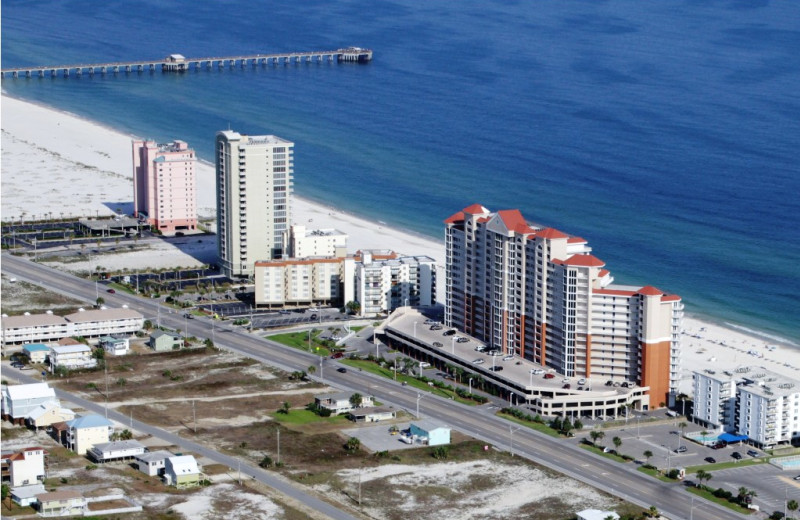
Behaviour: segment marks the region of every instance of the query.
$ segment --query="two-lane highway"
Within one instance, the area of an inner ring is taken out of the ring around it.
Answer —
[[[513,433],[514,453],[644,507],[654,505],[670,518],[722,520],[747,517],[707,501],[695,500],[691,511],[690,494],[677,483],[664,483],[636,471],[633,464],[619,464],[559,440],[526,428],[521,428]],[[408,410],[415,410],[418,391],[369,373],[350,370],[346,373],[335,372],[337,363],[251,335],[235,327],[217,328],[216,341],[219,346],[288,371],[305,370],[310,364],[321,365],[316,378],[343,388],[371,393],[383,401]],[[510,428],[516,425],[495,416],[488,407],[470,407],[426,393],[420,404],[421,414],[439,419],[456,429],[490,444],[509,448]],[[22,280],[38,283],[52,290],[90,301],[95,299],[94,283],[15,257],[3,254],[3,271]],[[153,318],[157,311],[157,302],[119,293],[103,295],[109,305],[118,306],[124,304]],[[211,337],[212,322],[198,318],[192,322],[192,335]],[[176,328],[184,328],[184,319],[178,315],[161,313],[162,324]]]

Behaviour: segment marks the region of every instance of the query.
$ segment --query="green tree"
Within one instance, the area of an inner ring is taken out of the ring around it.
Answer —
[[[316,372],[316,368],[314,365],[310,365],[307,369],[308,374],[312,374],[312,375]]]
[[[4,483],[1,487],[2,500],[6,500],[10,495],[10,486],[5,484]]]
[[[590,437],[592,438],[593,444],[597,445],[597,441],[602,439],[605,435],[605,433],[601,431],[593,430],[590,433]]]
[[[575,430],[579,430],[583,429],[584,425],[580,419],[576,419],[573,424],[573,426]]]
[[[264,456],[260,462],[259,463],[259,467],[264,468],[269,468],[273,466],[273,460],[272,458],[268,456]]]
[[[445,445],[439,445],[434,448],[432,452],[432,456],[438,460],[443,460],[448,458],[449,452],[449,446]]]
[[[623,442],[621,438],[617,436],[613,437],[612,441],[617,451],[619,449]]]
[[[787,502],[786,506],[788,510],[792,512],[793,515],[796,510],[800,507],[800,505],[796,500],[792,499]]]
[[[643,455],[645,458],[647,463],[649,464],[649,459],[653,456],[653,452],[649,450],[645,450],[643,453]]]
[[[288,401],[284,401],[279,411],[283,414],[288,415],[291,407],[291,405]]]
[[[702,469],[697,471],[696,476],[700,484],[699,488],[701,485],[702,487],[703,481],[704,481],[708,482],[713,476],[712,474]]]
[[[349,400],[350,404],[355,408],[359,408],[362,406],[363,402],[363,396],[359,393],[356,393],[352,394]]]
[[[345,446],[348,451],[353,452],[357,451],[359,448],[361,443],[359,439],[355,437],[350,437],[347,441]]]
[[[98,307],[102,306],[105,302],[104,298],[102,297],[97,297],[96,302],[97,307]]]
[[[351,302],[347,302],[346,306],[345,306],[349,314],[357,314],[360,312],[360,308],[361,308],[359,303],[355,301],[349,301]]]

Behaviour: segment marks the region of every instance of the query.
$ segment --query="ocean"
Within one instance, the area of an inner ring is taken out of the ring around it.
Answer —
[[[688,312],[708,320],[730,324],[800,344],[800,202],[800,3],[763,0],[507,2],[339,1],[268,2],[127,1],[110,2],[2,0],[2,67],[159,58],[175,52],[191,57],[364,47],[375,51],[372,64],[308,64],[174,74],[150,73],[2,81],[7,94],[50,105],[134,134],[159,140],[184,139],[204,158],[211,161],[215,131],[230,128],[246,134],[272,133],[295,142],[295,189],[298,194],[366,217],[442,239],[444,218],[475,201],[491,209],[518,208],[531,221],[584,237],[620,283],[649,284],[683,297]]]

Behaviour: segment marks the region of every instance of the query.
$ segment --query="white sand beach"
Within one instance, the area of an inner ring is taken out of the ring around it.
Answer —
[[[133,197],[131,154],[131,136],[60,111],[2,96],[2,220],[54,218],[81,215],[85,216],[110,215],[116,211],[131,213]],[[684,321],[681,391],[691,394],[691,370],[730,370],[743,365],[760,366],[800,380],[800,345],[792,346],[688,317]],[[335,228],[349,235],[348,248],[351,252],[364,248],[391,249],[403,254],[432,256],[438,262],[440,280],[444,280],[444,243],[436,241],[351,215],[333,207],[327,207],[295,196],[292,210],[294,223],[311,228]],[[199,265],[215,254],[214,240],[206,240],[192,247],[202,249],[189,255],[169,246],[159,245],[158,261],[175,266]],[[214,169],[209,163],[198,163],[198,207],[201,218],[212,218],[215,212]],[[147,251],[136,259],[136,253],[117,259],[130,268],[153,265],[154,255]],[[302,172],[296,172],[295,185],[303,186]],[[109,256],[103,256],[103,266],[111,268]],[[439,283],[439,301],[443,299],[444,283]],[[463,201],[465,206],[475,201]]]

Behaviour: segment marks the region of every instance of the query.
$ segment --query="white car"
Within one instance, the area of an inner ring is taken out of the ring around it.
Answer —
[[[512,355],[508,355],[502,358],[504,359],[502,360],[506,361],[513,360],[514,358],[514,356]]]
[[[418,365],[422,368],[429,368],[431,366],[430,363],[426,362],[422,362]]]
[[[569,383],[570,381],[570,379],[568,378],[564,378],[562,381],[562,383]]]
[[[544,370],[542,369],[531,369],[531,373],[535,375],[539,375],[544,374]]]
[[[475,351],[480,352],[484,352],[486,349],[486,347],[482,345],[479,345],[475,347]]]
[[[484,359],[478,358],[480,359],[475,359],[473,362],[473,364],[482,364],[486,361]]]
[[[580,379],[579,379],[577,383],[578,385],[582,385],[586,384],[586,379],[582,378]]]

